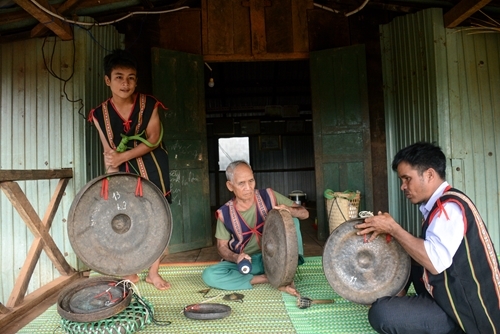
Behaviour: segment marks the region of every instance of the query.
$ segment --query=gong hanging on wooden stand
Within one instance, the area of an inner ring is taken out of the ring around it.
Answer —
[[[73,249],[78,257],[86,266],[104,275],[123,276],[135,274],[150,267],[166,250],[172,233],[172,217],[169,205],[163,194],[152,182],[137,175],[126,173],[114,173],[95,178],[85,185],[76,196],[70,208],[68,216],[68,236]],[[128,287],[119,285],[120,279],[109,277],[95,277],[68,286],[59,296],[58,311],[63,318],[74,321],[87,322],[104,319],[120,312],[130,303],[132,292]]]
[[[355,218],[340,224],[331,234],[325,244],[323,254],[323,267],[325,275],[329,283],[336,293],[346,299],[359,304],[371,304],[377,299],[384,296],[394,296],[403,289],[409,279],[411,264],[411,258],[398,242],[393,238],[380,235],[374,240],[370,242],[365,242],[365,238],[357,234],[358,230],[354,226],[363,222],[365,218]]]

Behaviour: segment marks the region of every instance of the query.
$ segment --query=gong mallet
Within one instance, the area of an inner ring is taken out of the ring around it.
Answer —
[[[297,306],[301,309],[309,308],[312,304],[325,304],[334,303],[334,300],[332,299],[320,299],[314,300],[310,298],[302,296],[299,296],[297,299]]]

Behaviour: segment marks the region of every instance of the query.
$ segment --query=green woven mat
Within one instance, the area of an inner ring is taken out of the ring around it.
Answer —
[[[144,333],[332,333],[355,334],[374,333],[367,320],[368,307],[349,302],[340,297],[332,290],[323,273],[321,257],[307,257],[305,264],[299,266],[295,278],[296,288],[302,295],[314,299],[335,299],[335,304],[315,304],[306,309],[299,309],[296,304],[297,298],[279,291],[267,284],[256,285],[252,290],[237,291],[245,295],[244,302],[224,301],[221,296],[233,292],[211,289],[205,297],[210,297],[222,294],[219,298],[209,301],[229,305],[232,309],[231,315],[223,319],[213,320],[194,320],[185,317],[182,311],[185,306],[207,300],[198,291],[208,288],[201,279],[201,274],[206,265],[172,266],[160,266],[160,274],[173,285],[170,290],[158,291],[151,285],[144,282],[146,272],[141,273],[141,282],[137,284],[140,294],[153,305],[157,321],[171,321],[170,326],[159,326],[152,323],[137,332]],[[36,319],[22,329],[19,333],[55,334],[64,332],[60,326],[61,319],[54,305]]]
[[[170,290],[164,291],[158,291],[151,285],[144,282],[145,272],[141,274],[141,282],[137,284],[140,294],[153,305],[157,321],[171,321],[170,326],[158,326],[151,323],[137,333],[145,333],[296,333],[285,308],[281,292],[275,289],[268,284],[259,284],[254,289],[238,291],[244,295],[243,303],[223,300],[222,296],[233,292],[211,289],[206,297],[216,296],[222,294],[219,298],[209,301],[229,305],[232,309],[231,315],[223,319],[211,320],[195,320],[185,317],[182,312],[185,306],[198,303],[206,300],[199,291],[207,288],[201,278],[201,274],[206,265],[194,265],[190,266],[160,266],[160,274],[173,285]],[[61,318],[57,312],[56,306],[52,306],[36,319],[22,329],[19,333],[55,334],[64,332],[59,325]]]
[[[339,333],[346,334],[351,333],[355,334],[376,333],[370,325],[367,318],[368,306],[353,303],[344,299],[334,292],[330,286],[324,274],[322,266],[322,257],[307,257],[305,263],[297,268],[297,272],[294,279],[297,291],[303,296],[313,299],[333,299],[335,302],[331,304],[314,304],[304,310],[297,307],[297,298],[287,294],[283,293],[283,298],[290,318],[297,333]]]

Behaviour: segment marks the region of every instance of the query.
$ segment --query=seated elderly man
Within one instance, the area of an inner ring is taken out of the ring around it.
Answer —
[[[253,284],[268,283],[268,279],[264,271],[260,242],[267,213],[272,209],[288,210],[292,215],[297,233],[299,260],[299,264],[303,263],[303,249],[299,223],[298,219],[306,219],[310,216],[306,208],[295,203],[290,199],[268,188],[259,190],[255,188],[255,181],[252,169],[248,163],[242,160],[231,162],[226,170],[227,186],[230,191],[234,193],[234,198],[227,202],[216,212],[217,220],[216,231],[217,247],[222,261],[205,269],[202,275],[203,281],[208,285],[215,288],[225,290],[236,290],[251,289]],[[239,273],[238,264],[245,259],[251,261],[251,271],[247,274]],[[278,289],[295,296],[299,295],[292,284]]]

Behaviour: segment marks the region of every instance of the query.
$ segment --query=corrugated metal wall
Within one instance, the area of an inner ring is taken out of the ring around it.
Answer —
[[[448,71],[449,121],[449,130],[442,135],[449,134],[452,185],[459,189],[463,189],[474,202],[487,226],[498,253],[500,253],[500,33],[485,33],[471,34],[467,31],[459,32],[452,30],[447,30],[446,41]]]
[[[417,207],[411,204],[403,195],[399,188],[400,182],[395,173],[391,171],[390,165],[396,152],[402,148],[414,142],[423,140],[433,142],[437,141],[438,131],[437,115],[439,111],[436,99],[439,89],[436,77],[435,48],[439,46],[434,40],[444,40],[444,31],[442,31],[443,36],[435,36],[435,31],[443,30],[441,21],[441,29],[439,29],[435,16],[441,14],[434,11],[423,11],[418,13],[397,18],[389,24],[381,26],[381,42],[384,88],[384,100],[386,112],[386,131],[387,137],[389,209],[391,213],[401,225],[414,235],[419,235],[421,215]]]
[[[380,27],[385,95],[388,169],[393,157],[398,150],[416,141],[423,140],[434,142],[441,146],[449,160],[447,168],[447,179],[451,184],[467,193],[476,204],[488,227],[497,252],[500,248],[500,207],[499,203],[500,185],[499,179],[500,163],[500,138],[497,131],[500,124],[500,39],[498,34],[468,34],[457,29],[444,29],[442,9],[432,9],[398,18],[389,24]],[[389,210],[402,225],[415,235],[419,235],[421,216],[417,208],[406,200],[399,189],[400,183],[395,172],[389,172]]]
[[[81,69],[85,74],[87,78],[85,82],[85,99],[86,103],[85,110],[86,116],[91,109],[96,107],[111,95],[110,89],[105,83],[104,79],[103,60],[104,56],[108,54],[114,49],[124,47],[124,35],[119,34],[113,26],[93,28],[82,40],[82,44],[85,44],[82,49],[85,53],[86,59],[80,63]],[[87,135],[86,150],[87,163],[86,161],[87,181],[104,173],[104,165],[102,157],[102,146],[95,127],[86,121],[86,131]]]
[[[85,141],[94,142],[98,140],[89,140],[89,127],[85,119],[86,113],[108,94],[102,84],[102,55],[120,44],[120,36],[113,27],[102,27],[89,30],[75,29],[75,41],[63,42],[58,38],[33,39],[0,45],[1,75],[0,90],[0,169],[50,169],[73,168],[74,177],[69,183],[54,220],[50,232],[56,244],[72,266],[77,267],[77,260],[67,237],[66,217],[75,194],[87,181],[92,172],[87,164],[94,161],[87,158]],[[4,194],[0,191],[0,301],[5,303],[8,299],[16,278],[25,260],[33,239],[32,234]],[[38,215],[43,217],[58,180],[18,182]],[[60,275],[43,251],[28,288],[28,294],[51,281]],[[95,152],[92,146],[87,152]]]

